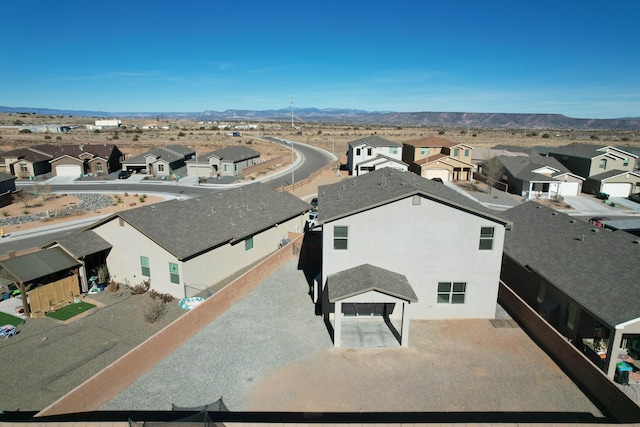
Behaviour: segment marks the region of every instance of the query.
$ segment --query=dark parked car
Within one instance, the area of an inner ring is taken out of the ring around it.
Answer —
[[[127,170],[121,170],[118,175],[118,179],[126,179],[131,176],[131,172]]]
[[[640,193],[634,193],[636,194],[632,194],[629,196],[629,200],[633,201],[637,203],[640,203]]]
[[[609,194],[602,192],[600,192],[595,196],[599,199],[604,200],[608,200],[609,198]]]
[[[433,181],[439,183],[443,183],[443,180],[442,179],[438,177],[435,177],[431,179]]]
[[[318,199],[319,198],[315,197],[311,200],[311,204],[314,210],[317,209],[318,205]]]

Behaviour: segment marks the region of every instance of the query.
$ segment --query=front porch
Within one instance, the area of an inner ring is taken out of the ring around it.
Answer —
[[[374,316],[370,317],[346,317],[341,320],[341,340],[340,347],[351,348],[400,348],[401,346],[398,337],[396,333],[401,326],[398,322],[394,322],[379,316]],[[389,326],[391,321],[393,329]]]

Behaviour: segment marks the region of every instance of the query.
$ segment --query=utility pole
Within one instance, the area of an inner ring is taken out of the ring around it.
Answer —
[[[294,127],[294,96],[291,96],[291,125],[293,129]]]

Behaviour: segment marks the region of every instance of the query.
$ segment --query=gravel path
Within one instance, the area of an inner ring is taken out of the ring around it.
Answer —
[[[543,351],[519,328],[496,328],[487,320],[441,321],[411,321],[409,349],[334,349],[321,317],[315,315],[304,275],[292,260],[195,336],[110,402],[103,406],[102,410],[169,410],[172,404],[189,407],[211,403],[222,397],[230,411],[396,412],[495,411],[529,411],[579,413],[601,417],[599,410]]]

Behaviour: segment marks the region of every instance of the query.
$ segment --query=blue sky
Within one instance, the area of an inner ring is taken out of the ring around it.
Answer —
[[[375,111],[501,112],[508,113],[557,113],[580,118],[640,117],[640,2],[636,0],[604,2],[600,0],[564,1],[430,1],[325,0],[321,2],[303,1],[130,0],[126,1],[27,0],[3,2],[0,30],[0,105],[119,112],[196,112],[205,110],[290,108],[293,95],[294,107],[341,108]]]

